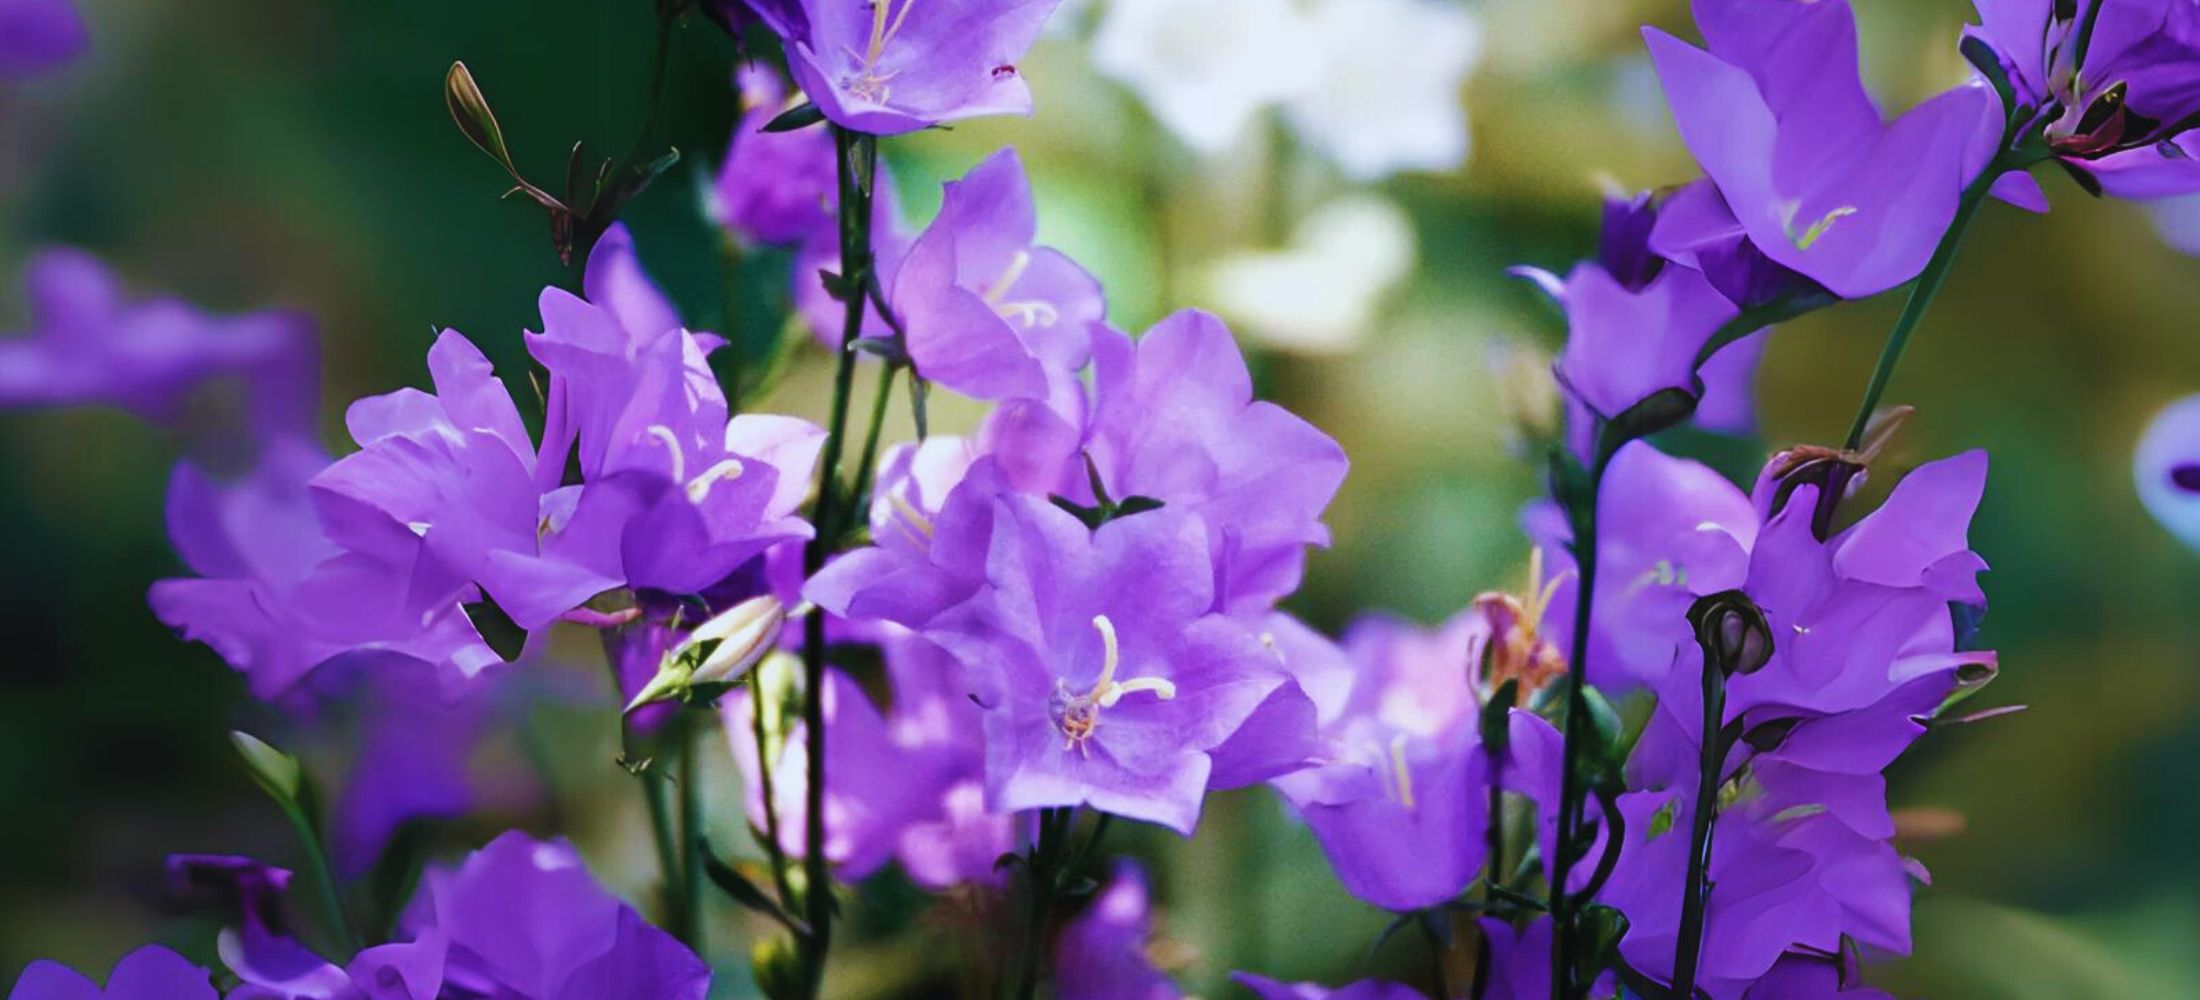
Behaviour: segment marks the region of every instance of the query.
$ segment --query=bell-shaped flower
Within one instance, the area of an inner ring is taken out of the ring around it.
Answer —
[[[1683,267],[1664,267],[1638,288],[1631,289],[1599,264],[1584,261],[1562,281],[1533,271],[1519,272],[1537,281],[1565,310],[1568,328],[1566,344],[1555,365],[1555,375],[1571,400],[1602,420],[1613,420],[1660,393],[1677,391],[1699,401],[1706,392],[1699,373],[1699,357],[1720,328],[1740,312],[1701,272]],[[1576,434],[1585,433],[1589,424],[1577,421]]]
[[[1654,28],[1644,32],[1681,136],[1755,245],[1768,256],[1846,298],[1863,298],[1902,283],[1920,272],[1953,219],[1961,193],[1992,157],[2003,124],[1991,91],[1976,81],[1937,95],[1888,124],[1865,91],[1858,75],[1856,25],[1847,0],[1697,0],[1692,7],[1709,50],[1698,49]]]
[[[2189,131],[2200,119],[2200,12],[2177,0],[2089,0],[2079,3],[2057,3],[2052,0],[1976,0],[1982,24],[1970,32],[1995,50],[2016,102],[2045,118],[2043,137],[2060,161],[2104,192],[2122,197],[2145,199],[2200,192],[2200,138]]]
[[[1084,365],[1091,352],[1089,328],[1105,316],[1105,300],[1098,281],[1059,251],[1036,244],[1036,213],[1023,165],[1013,149],[1001,150],[946,187],[938,215],[913,244],[894,275],[889,297],[906,331],[905,348],[919,376],[978,399],[1046,398],[1050,373],[1072,373]]]
[[[1004,114],[1029,115],[1033,107],[1031,92],[1016,65],[1035,40],[1059,0],[775,0],[750,4],[755,14],[783,38],[790,73],[831,122],[850,131],[891,136],[975,117]]]

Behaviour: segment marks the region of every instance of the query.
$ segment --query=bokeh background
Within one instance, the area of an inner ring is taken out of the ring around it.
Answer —
[[[1116,322],[1137,329],[1178,305],[1222,309],[1254,351],[1262,391],[1338,436],[1354,464],[1295,610],[1329,631],[1377,608],[1433,623],[1523,572],[1517,512],[1541,484],[1513,442],[1559,323],[1505,265],[1563,267],[1592,249],[1602,180],[1633,189],[1692,177],[1636,36],[1642,22],[1688,31],[1684,5],[1663,0],[1481,0],[1481,57],[1461,95],[1474,146],[1462,170],[1358,185],[1269,125],[1217,155],[1195,155],[1158,126],[1136,96],[1092,69],[1088,3],[1024,62],[1040,112],[891,141],[886,154],[911,219],[928,218],[938,185],[1004,143],[1022,149],[1039,196],[1042,234],[1106,281]],[[2047,177],[2052,215],[1988,210],[1889,396],[1920,409],[1897,456],[1909,462],[1980,446],[1993,453],[1991,484],[1971,540],[1993,565],[1983,637],[2004,667],[1986,700],[2030,710],[1928,739],[1891,776],[1896,806],[1952,812],[1939,836],[1904,843],[1935,873],[1917,908],[1918,955],[1873,973],[1908,996],[2046,998],[2186,995],[2200,975],[2200,793],[2200,560],[2146,518],[2132,491],[2128,454],[2152,412],[2200,386],[2200,262],[2167,248],[2148,213]],[[82,0],[96,40],[88,58],[56,77],[0,91],[0,271],[12,275],[40,244],[71,243],[102,254],[140,291],[169,291],[219,311],[285,305],[315,316],[322,335],[325,439],[338,448],[346,400],[424,381],[422,354],[439,327],[463,329],[514,378],[539,288],[562,279],[539,211],[501,194],[501,173],[456,134],[440,102],[444,69],[464,58],[492,100],[524,170],[554,176],[571,141],[622,150],[642,118],[653,20],[647,0],[541,0],[531,3]],[[332,774],[344,761],[344,719],[301,730],[256,704],[211,650],[179,642],[146,611],[146,585],[182,570],[162,531],[162,494],[180,442],[116,412],[0,412],[0,983],[38,956],[98,968],[150,937],[205,956],[214,928],[162,907],[158,866],[168,851],[225,851],[295,862],[290,831],[234,764],[224,733],[240,726],[287,740]],[[1194,841],[1142,830],[1110,840],[1154,864],[1163,931],[1189,985],[1216,996],[1228,968],[1336,979],[1421,961],[1410,935],[1368,957],[1384,918],[1346,895],[1271,795],[1258,790],[1220,796]],[[620,771],[599,654],[582,641],[560,651],[479,763],[483,810],[428,834],[459,849],[509,825],[571,834],[607,883],[640,900],[652,874],[637,797]],[[701,207],[735,115],[732,43],[694,17],[675,33],[660,137],[685,159],[627,212],[647,264],[696,328],[727,330],[751,353],[775,337],[788,262],[766,253],[730,259]],[[1671,442],[1743,478],[1771,447],[1838,436],[1900,302],[1892,296],[1811,315],[1774,337],[1759,382],[1761,437]],[[857,906],[846,995],[923,995],[956,924],[888,876]],[[1891,108],[1962,77],[1952,39],[1970,11],[1962,0],[1860,0],[1867,81]],[[1346,320],[1308,332],[1223,277],[1248,260],[1283,266],[1293,291]],[[815,415],[824,407],[822,355],[812,355],[762,408]],[[721,748],[707,771],[720,841],[739,843],[736,777]],[[718,912],[723,996],[747,996],[743,920]],[[1399,258],[1397,273],[1337,280],[1325,260]],[[1343,196],[1380,199],[1351,226],[1316,211]],[[0,289],[0,330],[22,325],[21,295]],[[974,414],[947,405],[936,418],[949,428]]]

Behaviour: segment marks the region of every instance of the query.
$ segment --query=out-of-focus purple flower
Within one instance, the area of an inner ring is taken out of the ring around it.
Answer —
[[[190,396],[208,384],[232,379],[242,384],[253,438],[310,432],[318,396],[318,354],[310,321],[294,313],[267,311],[231,317],[211,316],[175,298],[128,299],[111,271],[94,256],[68,247],[40,252],[27,267],[22,286],[32,319],[28,334],[0,340],[0,408],[92,404],[115,405],[155,424],[170,425],[183,419]],[[0,37],[7,36],[5,11],[0,9]]]
[[[1698,400],[1705,392],[1698,374],[1698,356],[1719,328],[1738,314],[1738,309],[1699,272],[1685,267],[1663,267],[1638,290],[1631,290],[1614,275],[1595,263],[1582,263],[1561,282],[1540,272],[1521,271],[1536,281],[1564,307],[1568,323],[1567,343],[1555,366],[1557,378],[1570,397],[1600,418],[1612,419],[1660,392],[1676,389]]]
[[[123,957],[113,968],[104,989],[90,979],[56,962],[41,960],[27,966],[8,995],[8,1000],[217,1000],[218,995],[211,984],[209,971],[192,963],[165,947],[149,944]]]
[[[842,272],[840,238],[837,226],[828,226],[811,233],[799,246],[792,262],[791,293],[794,310],[820,343],[832,349],[841,343],[845,325],[846,305],[829,292],[822,274]],[[902,222],[890,174],[882,163],[874,180],[872,198],[871,248],[875,275],[881,288],[891,288],[913,238]],[[884,339],[893,336],[893,328],[875,307],[867,307],[859,333],[863,337]]]
[[[701,1000],[708,988],[711,970],[692,951],[598,886],[576,851],[565,840],[541,841],[509,831],[456,866],[430,869],[400,924],[403,932],[417,941],[447,941],[445,988],[478,995],[527,997],[531,1000],[594,1000],[617,997]]]
[[[1261,1000],[1426,1000],[1426,995],[1419,990],[1401,983],[1379,980],[1367,980],[1331,989],[1314,983],[1287,983],[1244,972],[1234,972],[1230,978],[1247,988]]]
[[[2018,103],[2050,116],[2043,136],[2065,165],[2090,177],[2105,192],[2127,198],[2155,198],[2200,191],[2200,138],[2188,132],[2200,114],[2200,12],[2177,0],[2096,0],[2066,5],[2045,0],[1976,0],[1982,24],[1971,31],[1997,51]]]
[[[918,374],[963,394],[986,399],[1046,397],[1050,372],[1069,373],[1083,367],[1091,352],[1090,328],[1105,316],[1105,300],[1099,282],[1059,251],[1036,244],[1036,212],[1021,160],[1013,149],[1003,149],[945,187],[940,213],[912,245],[893,279],[890,298],[906,332],[906,349]]]
[[[1635,441],[1617,451],[1607,468],[1597,516],[1599,569],[1588,655],[1598,687],[1609,692],[1659,688],[1679,650],[1694,645],[1685,614],[1695,598],[1740,586],[1749,571],[1749,554],[1758,534],[1758,519],[1748,497],[1717,472],[1699,463],[1667,456],[1648,442]],[[1523,516],[1557,582],[1546,611],[1545,632],[1556,637],[1570,637],[1577,598],[1570,529],[1556,505],[1541,500]]]
[[[1695,48],[1653,28],[1644,33],[1682,137],[1756,246],[1775,261],[1808,276],[1844,298],[1866,297],[1906,281],[1921,270],[1953,218],[1960,194],[1992,155],[2003,125],[1990,90],[1976,81],[1943,93],[1887,124],[1864,89],[1856,69],[1857,45],[1853,13],[1845,0],[1697,0],[1693,9],[1710,51]]]
[[[815,128],[773,133],[762,128],[794,104],[776,72],[764,65],[749,65],[740,70],[737,82],[743,113],[729,145],[711,195],[709,210],[715,222],[756,243],[795,246],[822,232],[837,239],[834,223],[838,199],[834,144],[828,132]]]
[[[455,598],[423,609],[409,601],[412,562],[337,548],[317,522],[308,483],[328,465],[326,456],[310,444],[288,439],[269,443],[251,473],[228,482],[187,462],[178,465],[171,482],[166,511],[172,542],[195,577],[158,581],[147,597],[157,617],[192,640],[205,642],[248,679],[255,696],[271,700],[285,695],[320,666],[355,655],[401,655],[435,666],[446,683],[469,678],[501,660],[485,643]]]
[[[2190,547],[2200,550],[2200,395],[2174,402],[2153,419],[2139,442],[2133,459],[2134,477],[2139,496],[2148,511],[2176,537]]]
[[[1213,756],[1287,679],[1268,650],[1241,624],[1212,612],[1214,576],[1203,525],[1188,514],[1165,508],[1121,517],[1094,530],[1046,500],[1009,494],[995,500],[991,539],[984,555],[987,581],[974,595],[924,626],[924,635],[947,649],[970,671],[973,694],[986,707],[987,799],[996,812],[1083,805],[1191,833],[1214,773],[1273,774],[1298,762],[1216,761]]]
[[[1014,817],[986,811],[984,783],[984,712],[970,700],[963,668],[943,649],[917,635],[894,630],[882,644],[895,699],[888,723],[891,738],[907,760],[921,761],[930,780],[925,806],[901,832],[895,853],[907,873],[916,883],[939,891],[960,884],[998,885],[1004,879],[996,861],[1016,848],[1017,823]]]
[[[1038,35],[1058,0],[876,0],[784,0],[750,4],[755,14],[783,38],[793,78],[833,123],[856,132],[889,136],[974,117],[1002,114],[1029,115],[1033,97],[1015,65]]]
[[[88,46],[89,32],[81,15],[70,0],[0,0],[0,80],[28,79],[51,71],[77,58]]]
[[[939,761],[910,756],[892,740],[885,718],[854,680],[834,669],[826,674],[823,696],[826,732],[825,852],[842,880],[857,881],[871,874],[893,857],[902,834],[914,817],[936,803],[935,790],[943,783]],[[771,763],[781,847],[791,858],[805,856],[807,743],[801,723],[792,724]],[[765,829],[762,772],[753,735],[755,703],[753,693],[744,689],[727,698],[722,707],[728,744],[744,776],[748,813],[758,830]]]
[[[281,899],[288,889],[294,873],[248,857],[231,855],[178,854],[169,856],[164,863],[166,890],[172,897],[189,905],[209,907],[238,924],[254,924],[271,930],[282,927]]]
[[[1054,977],[1056,993],[1063,1000],[1176,1000],[1184,994],[1148,957],[1147,948],[1154,931],[1146,876],[1134,861],[1118,860],[1106,885],[1080,915],[1065,926],[1055,947]]]

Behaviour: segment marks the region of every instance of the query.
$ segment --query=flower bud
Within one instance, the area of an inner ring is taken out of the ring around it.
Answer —
[[[1761,610],[1742,591],[1730,590],[1698,599],[1690,608],[1688,615],[1708,665],[1714,665],[1729,676],[1754,673],[1768,661],[1774,651],[1771,630]]]
[[[776,647],[787,616],[787,609],[778,598],[767,595],[749,599],[706,621],[666,655],[659,670],[627,706],[627,711],[658,701],[681,697],[696,684],[725,684],[735,680]]]

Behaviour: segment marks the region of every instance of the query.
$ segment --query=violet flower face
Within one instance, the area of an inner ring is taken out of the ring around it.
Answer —
[[[123,957],[110,972],[105,987],[59,963],[43,960],[33,962],[25,968],[8,995],[8,1000],[217,1000],[218,995],[211,984],[209,971],[192,963],[165,947],[149,944]]]
[[[1146,875],[1134,861],[1118,859],[1106,884],[1082,913],[1065,926],[1055,946],[1053,971],[1057,996],[1064,1000],[1177,1000],[1185,994],[1148,958],[1147,945],[1154,932]]]
[[[1697,597],[1742,586],[1758,531],[1758,517],[1748,497],[1716,471],[1697,462],[1667,456],[1645,440],[1620,448],[1608,466],[1598,508],[1598,577],[1588,654],[1598,687],[1612,694],[1638,689],[1658,690],[1680,651],[1694,648],[1686,612]],[[1544,632],[1557,637],[1570,637],[1578,590],[1570,548],[1571,534],[1562,513],[1549,501],[1539,501],[1524,515],[1557,585],[1545,612]]]
[[[589,1000],[606,997],[649,997],[670,1000],[701,1000],[707,991],[711,972],[699,957],[667,933],[652,926],[596,883],[571,845],[561,840],[539,841],[515,832],[504,834],[456,867],[431,868],[401,922],[401,930],[414,940],[447,942],[444,988],[464,993],[552,1000]]]
[[[922,630],[970,670],[973,693],[986,708],[986,777],[989,805],[998,813],[1080,804],[1191,834],[1217,764],[1212,756],[1287,679],[1273,655],[1241,624],[1214,613],[1208,542],[1199,520],[1167,508],[1124,516],[1093,530],[1045,499],[1013,495],[998,497],[985,562],[987,583],[968,599],[935,619]]]
[[[797,83],[833,123],[854,132],[894,135],[969,118],[1000,114],[1029,115],[1033,107],[1031,93],[1015,65],[1035,40],[1058,0],[786,0],[751,4],[753,11],[784,40],[789,68]]]
[[[22,80],[49,73],[79,57],[88,46],[89,32],[81,15],[70,0],[0,0],[0,81]]]
[[[1013,149],[1003,149],[946,187],[939,214],[911,246],[892,282],[890,298],[906,330],[905,346],[919,375],[958,392],[981,399],[1046,398],[1050,372],[1071,373],[1082,367],[1091,353],[1090,328],[1104,318],[1105,300],[1099,282],[1059,251],[1036,245],[1036,213],[1022,163]]]
[[[318,355],[311,322],[299,315],[273,311],[217,318],[171,297],[131,300],[106,266],[90,254],[66,247],[42,251],[26,268],[22,285],[32,322],[27,334],[0,339],[0,408],[100,404],[116,406],[155,424],[173,425],[185,418],[192,395],[213,384],[235,381],[243,391],[252,438],[310,434],[318,395]],[[6,11],[0,8],[0,35],[6,35]]]
[[[1413,987],[1391,981],[1369,980],[1334,988],[1327,988],[1314,983],[1287,983],[1245,972],[1233,972],[1231,978],[1262,1000],[1426,1000],[1426,995]]]
[[[2200,395],[2175,402],[2154,418],[2138,444],[2133,461],[2134,477],[2139,498],[2154,518],[2187,546],[2200,550]]]
[[[1864,298],[1904,282],[1920,272],[1953,218],[1961,192],[1984,167],[2000,137],[2001,119],[1993,93],[1976,81],[1943,93],[1887,124],[1856,74],[1857,46],[1853,13],[1845,0],[1697,0],[1693,10],[1710,50],[1697,49],[1653,28],[1644,33],[1682,137],[1756,246],[1776,262],[1804,274],[1843,298]]]
[[[1982,25],[1971,31],[1997,51],[2018,103],[2047,113],[2044,137],[2065,164],[2090,176],[2107,193],[2130,198],[2154,198],[2200,191],[2200,165],[2192,160],[2200,142],[2187,133],[2200,111],[2200,12],[2177,0],[2098,0],[2066,5],[2044,0],[1977,0]]]
[[[796,104],[774,70],[753,64],[738,72],[738,89],[743,110],[712,192],[709,211],[714,221],[751,242],[779,246],[798,246],[819,233],[835,239],[838,179],[833,140],[826,130],[813,128],[773,133],[763,131],[764,126]]]

